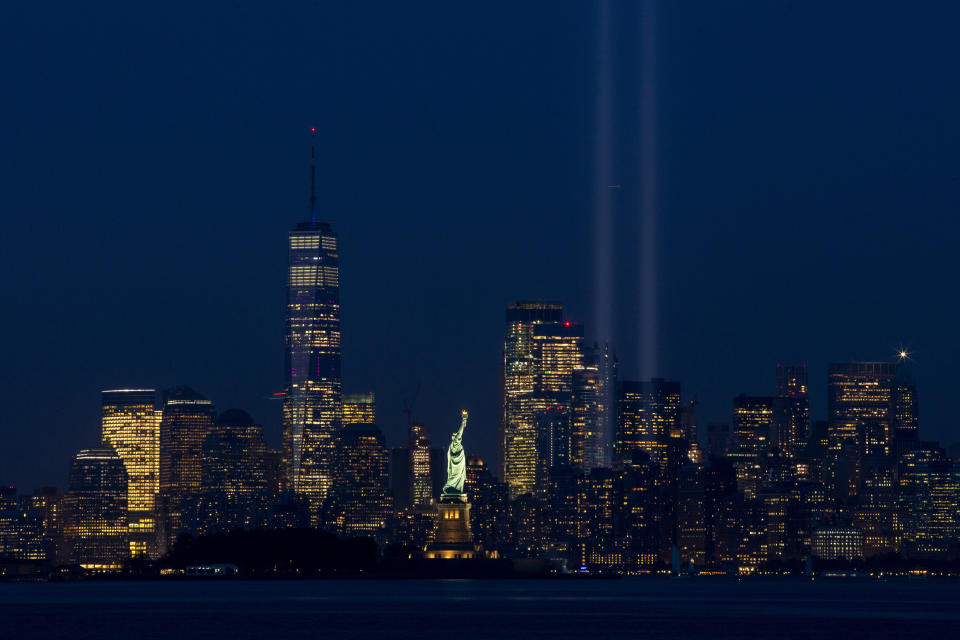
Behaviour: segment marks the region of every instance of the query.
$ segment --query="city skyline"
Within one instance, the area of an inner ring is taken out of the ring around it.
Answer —
[[[269,449],[262,426],[241,408],[217,411],[212,401],[188,386],[101,390],[101,448],[83,448],[72,457],[67,492],[49,484],[19,495],[14,485],[0,487],[0,557],[36,570],[75,563],[81,572],[136,572],[138,563],[160,562],[159,575],[188,575],[197,567],[179,566],[193,545],[250,532],[277,537],[283,529],[322,532],[375,551],[367,560],[383,569],[405,555],[408,572],[422,560],[505,562],[499,572],[521,559],[538,562],[539,571],[630,574],[664,573],[718,575],[777,574],[834,565],[903,572],[907,562],[920,562],[925,569],[947,568],[960,554],[957,511],[960,500],[960,443],[931,442],[920,429],[918,390],[906,348],[899,349],[894,362],[829,362],[827,382],[828,410],[826,420],[811,419],[808,365],[777,364],[770,381],[775,395],[733,397],[731,423],[698,426],[695,398],[685,398],[682,382],[660,378],[629,380],[609,343],[584,344],[584,325],[569,320],[560,301],[514,301],[505,306],[501,375],[501,413],[496,445],[499,479],[480,455],[467,456],[461,442],[469,411],[464,409],[449,449],[429,438],[429,430],[407,406],[408,445],[390,448],[377,420],[376,392],[342,394],[339,239],[329,223],[319,220],[315,180],[315,148],[311,146],[310,219],[289,231],[284,390],[274,395],[284,403],[282,448]],[[290,559],[272,565],[274,574],[307,570]],[[207,563],[217,555],[240,561],[238,551],[205,551]]]
[[[0,559],[0,638],[238,637],[545,638],[830,638],[849,629],[873,639],[942,637],[960,624],[960,418],[954,406],[960,253],[959,1],[580,0],[501,3],[291,2],[134,3],[106,0],[97,3],[27,2],[0,4],[4,100],[0,136]]]

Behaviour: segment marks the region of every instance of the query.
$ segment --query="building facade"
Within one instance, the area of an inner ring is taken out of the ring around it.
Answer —
[[[414,507],[421,508],[430,506],[434,501],[432,472],[429,434],[425,425],[413,421],[408,428],[408,464],[409,504]]]
[[[324,525],[343,535],[350,536],[370,536],[382,540],[393,508],[393,502],[389,484],[389,454],[382,432],[373,424],[354,424],[346,427],[340,432],[337,450],[338,466],[338,481],[325,502],[323,513]]]
[[[376,424],[376,404],[375,393],[371,391],[362,393],[345,394],[343,397],[343,425],[356,424]]]
[[[128,506],[130,555],[154,557],[158,555],[162,533],[159,526],[157,502],[159,490],[160,462],[160,441],[159,432],[161,413],[156,410],[156,389],[121,389],[102,391],[102,437],[104,446],[112,448],[121,458],[126,469],[128,480]]]
[[[762,456],[767,452],[770,445],[770,434],[774,424],[774,398],[749,396],[741,394],[734,399],[733,406],[733,435],[737,453],[754,458]]]
[[[124,561],[131,556],[130,533],[128,517],[128,475],[122,458],[111,448],[83,449],[74,457],[69,474],[68,490],[64,500],[65,506],[64,531],[69,555],[73,562],[90,569],[119,569]]]
[[[535,327],[542,325],[554,327],[561,326],[563,319],[563,308],[560,303],[538,301],[534,302],[515,302],[507,305],[504,347],[502,413],[498,451],[501,457],[501,476],[508,486],[512,497],[533,491],[536,483],[537,463],[537,427],[535,415],[536,402],[534,398],[538,370],[537,361],[537,344],[534,338]]]
[[[189,387],[182,386],[167,390],[163,393],[162,412],[159,430],[159,497],[166,543],[168,548],[184,528],[185,511],[202,490],[202,450],[205,439],[211,428],[215,414],[212,402]]]
[[[296,493],[305,495],[315,513],[333,485],[336,437],[343,421],[341,363],[338,237],[328,223],[318,221],[314,198],[312,221],[299,223],[289,232],[286,322],[286,347],[285,391],[283,409],[283,436],[284,466],[288,475],[288,487]]]
[[[885,362],[848,362],[844,363],[829,363],[828,368],[828,402],[829,436],[836,440],[855,439],[862,425],[872,423],[878,440],[892,442],[890,414],[892,384],[897,372],[897,364]]]
[[[809,398],[806,365],[790,366],[778,364],[776,368],[776,397],[774,423],[774,428],[771,434],[771,446],[791,458],[798,456],[809,436]]]
[[[661,378],[655,378],[645,382],[625,381],[618,383],[617,433],[614,445],[615,456],[619,459],[630,455],[633,450],[644,450],[657,464],[663,464],[666,459],[669,439],[673,433],[680,430],[681,418],[681,387],[679,382],[668,381]]]

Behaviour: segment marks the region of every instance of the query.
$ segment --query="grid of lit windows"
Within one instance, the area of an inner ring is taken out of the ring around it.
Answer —
[[[500,449],[503,477],[509,488],[511,497],[532,492],[536,483],[537,465],[537,426],[535,414],[538,404],[532,401],[538,374],[536,346],[534,339],[534,327],[543,324],[558,326],[562,320],[562,304],[550,302],[516,302],[508,305],[506,312],[506,327],[504,344],[503,397],[503,417],[501,422]]]
[[[864,536],[863,531],[854,527],[837,526],[819,528],[813,532],[812,541],[812,553],[816,556],[823,559],[832,559],[843,558],[851,560],[863,557],[864,547]]]
[[[159,481],[160,500],[163,513],[167,544],[170,545],[184,528],[184,518],[188,503],[201,491],[202,444],[209,431],[215,414],[212,402],[188,387],[177,387],[166,391],[159,431],[160,444]]]
[[[376,424],[376,400],[374,392],[361,393],[345,394],[343,397],[343,425],[356,424]]]
[[[83,449],[74,457],[69,476],[69,489],[65,497],[65,524],[64,531],[72,559],[81,566],[101,569],[106,568],[119,568],[124,560],[130,556],[132,550],[128,541],[131,534],[128,524],[128,475],[121,457],[112,449]]]
[[[104,445],[113,448],[123,461],[128,477],[128,492],[127,507],[129,511],[130,553],[134,556],[154,556],[158,555],[157,536],[157,497],[159,490],[159,429],[161,414],[155,407],[156,390],[152,389],[120,389],[102,391],[102,435]]]
[[[773,422],[774,414],[774,399],[769,397],[753,397],[741,395],[734,399],[733,408],[733,427],[735,442],[739,452],[751,456],[759,456],[765,453],[769,444],[769,436]]]
[[[433,489],[431,467],[431,457],[429,436],[426,426],[418,423],[412,423],[409,428],[408,439],[408,444],[410,500],[413,507],[426,507],[432,503],[434,497],[432,493]]]
[[[365,535],[381,539],[394,504],[389,489],[389,455],[382,432],[373,424],[353,424],[344,428],[339,436],[339,444],[337,449],[339,481],[332,491],[324,507],[326,524],[332,526],[338,533],[351,536]]]
[[[343,423],[341,365],[339,278],[339,259],[336,234],[326,222],[302,222],[290,231],[287,300],[285,391],[283,411],[283,452],[288,486],[294,491],[307,497],[311,506],[311,522],[316,525],[320,506],[333,484],[336,434]]]
[[[829,435],[835,439],[856,438],[861,425],[872,422],[878,427],[873,429],[875,444],[888,448],[891,437],[889,420],[892,382],[896,374],[897,365],[893,363],[877,362],[850,362],[846,363],[830,363],[828,369],[828,395]]]
[[[573,368],[573,392],[571,441],[571,464],[584,471],[603,466],[605,458],[603,424],[605,408],[603,383],[598,365],[594,364],[587,364]]]
[[[680,426],[681,404],[680,400],[681,392],[680,383],[655,378],[645,382],[625,381],[618,384],[617,400],[618,404],[617,431],[614,449],[618,457],[622,458],[634,450],[644,450],[653,460],[662,465],[666,463],[669,435]]]

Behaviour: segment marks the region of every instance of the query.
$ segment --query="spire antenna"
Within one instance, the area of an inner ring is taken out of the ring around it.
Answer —
[[[317,222],[318,214],[316,200],[315,185],[316,163],[315,143],[316,135],[316,127],[311,127],[311,190],[310,197],[311,219],[311,223],[316,224]]]

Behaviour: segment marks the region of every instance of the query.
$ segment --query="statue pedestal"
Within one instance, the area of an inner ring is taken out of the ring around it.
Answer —
[[[465,496],[459,498],[448,496],[444,496],[437,505],[438,515],[435,526],[434,541],[426,547],[424,557],[432,559],[467,559],[477,557],[478,547],[474,544],[470,526],[470,503],[466,502]]]

